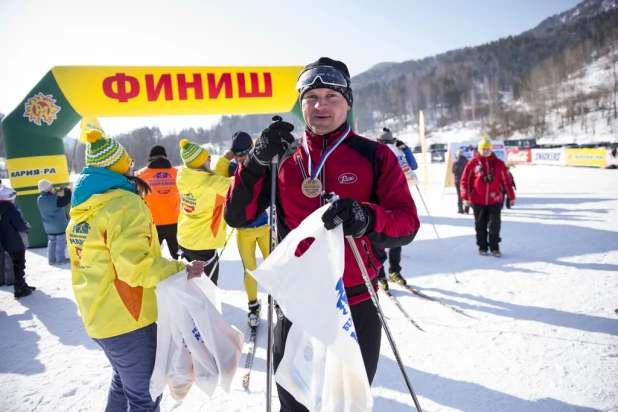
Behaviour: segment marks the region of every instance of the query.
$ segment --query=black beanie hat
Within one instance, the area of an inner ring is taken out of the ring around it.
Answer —
[[[151,158],[157,156],[163,156],[167,157],[166,151],[164,147],[159,145],[155,145],[150,148],[149,157]]]
[[[231,147],[230,149],[233,153],[237,153],[242,152],[248,150],[252,147],[253,143],[251,138],[248,133],[241,131],[237,131],[232,137]]]
[[[343,95],[351,108],[353,105],[353,95],[352,91],[349,71],[345,63],[326,57],[321,57],[316,61],[307,65],[303,71],[314,67],[323,66],[328,66],[332,67],[343,74],[347,81],[349,87],[345,88],[331,85],[326,85],[318,81],[300,90],[300,99],[302,100],[303,95],[310,90],[318,88],[328,88],[337,91]]]

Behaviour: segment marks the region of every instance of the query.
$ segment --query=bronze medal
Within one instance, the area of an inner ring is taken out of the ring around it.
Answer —
[[[301,184],[301,189],[304,195],[309,198],[314,198],[320,195],[322,190],[322,186],[321,181],[312,179],[307,177]]]

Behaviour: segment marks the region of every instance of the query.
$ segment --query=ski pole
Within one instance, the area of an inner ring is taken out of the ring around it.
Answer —
[[[222,248],[220,253],[216,256],[216,261],[208,277],[209,277],[211,280],[214,273],[215,269],[218,265],[221,257],[225,249],[228,242],[235,230],[234,227],[227,237],[225,242]]]
[[[272,295],[268,294],[268,300],[267,323],[267,339],[266,380],[266,412],[271,412],[272,382],[272,377],[273,373],[272,368],[272,350],[274,337],[272,324],[273,322],[273,311],[274,301]],[[269,254],[272,254],[277,242],[276,211],[276,199],[277,179],[279,158],[276,155],[271,162],[271,182],[270,205],[270,243]],[[280,116],[275,116],[271,119],[275,122],[283,120]]]
[[[423,204],[428,215],[430,219],[435,233],[440,243],[444,256],[445,256],[449,266],[449,268],[456,281],[456,283],[460,283],[455,274],[453,270],[453,269],[450,258],[444,247],[442,240],[440,237],[436,228],[432,217],[425,202],[421,192],[418,186],[419,185],[415,185],[421,198]]]
[[[369,293],[372,301],[377,310],[378,316],[389,341],[391,347],[406,384],[418,412],[422,412],[421,407],[416,395],[409,377],[406,371],[391,333],[379,303],[377,295],[372,284],[361,256],[352,236],[345,236],[361,271],[362,276]],[[330,196],[323,191],[322,196],[326,198],[332,204],[340,198],[331,191]]]

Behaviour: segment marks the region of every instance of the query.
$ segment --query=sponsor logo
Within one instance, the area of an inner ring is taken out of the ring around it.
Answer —
[[[75,233],[82,234],[88,234],[90,229],[90,225],[86,222],[80,222],[74,226],[72,231]]]
[[[159,172],[154,175],[154,178],[163,179],[168,178],[172,178],[171,174],[170,174],[166,172]]]
[[[79,260],[80,259],[82,258],[82,248],[76,247],[75,250],[76,254]]]
[[[57,174],[56,168],[51,168],[36,169],[32,169],[20,170],[12,171],[10,175],[11,178],[16,178],[32,176],[48,175]]]
[[[517,150],[519,151],[508,151],[507,154],[507,159],[508,163],[529,163],[531,159],[530,158],[530,154],[532,154],[528,151],[521,151]]]
[[[356,175],[352,173],[344,173],[338,177],[338,180],[340,184],[348,184],[355,183],[358,179]]]
[[[29,121],[34,123],[40,127],[44,121],[47,125],[51,125],[57,118],[57,113],[62,109],[54,103],[57,101],[53,99],[53,95],[43,95],[43,93],[38,93],[38,94],[28,99],[25,104],[25,111],[23,116],[29,119]]]
[[[195,210],[196,206],[196,201],[192,193],[188,193],[184,194],[180,194],[181,205],[182,209],[185,213],[191,213]]]
[[[534,154],[536,155],[534,160],[539,161],[560,161],[561,157],[561,152],[552,152],[546,153],[548,152],[542,153],[544,152],[538,152]]]
[[[313,352],[314,354],[313,347],[312,348],[311,344],[307,344],[307,345],[304,349],[303,353],[304,357],[304,359],[308,362],[312,361],[313,357]]]

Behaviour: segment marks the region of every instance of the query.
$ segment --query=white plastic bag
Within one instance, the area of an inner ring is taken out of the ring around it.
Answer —
[[[324,229],[321,217],[328,204],[306,218],[299,227],[289,233],[283,241],[252,275],[277,301],[284,313],[293,323],[287,338],[284,356],[275,374],[275,380],[311,411],[345,412],[350,411],[371,411],[373,401],[342,280],[345,253],[343,233],[341,226],[329,231]],[[294,255],[300,242],[308,238],[315,238],[307,251],[300,258]]]
[[[226,322],[222,316],[215,285],[205,276],[188,281],[184,271],[157,284],[157,300],[159,307],[159,332],[163,334],[170,333],[172,343],[168,346],[169,338],[158,335],[158,341],[162,346],[157,348],[157,357],[155,363],[155,370],[151,379],[151,395],[154,399],[162,392],[161,379],[161,371],[166,369],[167,380],[175,400],[183,398],[193,382],[211,398],[218,383],[228,393],[240,359],[244,337],[240,331]],[[187,369],[187,353],[190,367]],[[163,367],[167,358],[167,368]],[[162,324],[167,321],[167,326]]]
[[[172,324],[169,316],[175,303],[169,301],[168,288],[159,284],[155,291],[157,298],[158,317],[157,326],[157,347],[154,367],[150,382],[150,393],[153,400],[162,394],[166,385],[168,385],[173,398],[180,401],[186,396],[194,381],[193,367],[190,353],[184,342],[180,329],[177,324]],[[182,276],[186,277],[186,271],[182,271],[172,277]]]

